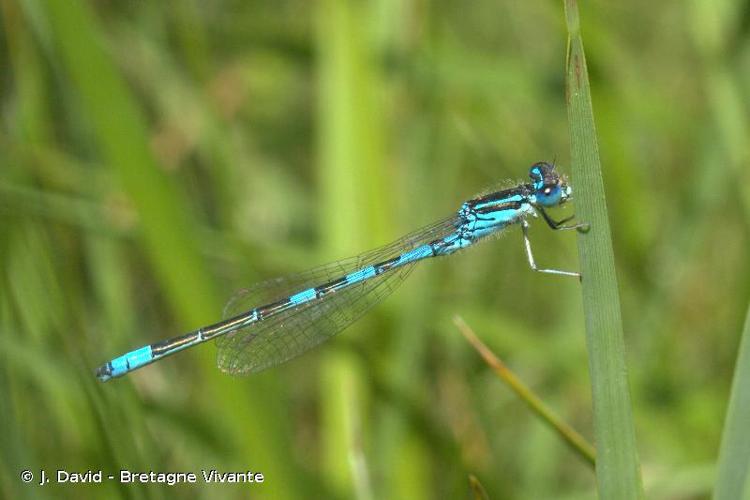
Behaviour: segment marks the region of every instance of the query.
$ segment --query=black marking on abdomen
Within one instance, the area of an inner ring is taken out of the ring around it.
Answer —
[[[400,260],[400,255],[380,263],[374,265],[373,267],[375,271],[376,276],[383,273],[391,268]]]
[[[180,336],[174,339],[162,341],[157,343],[151,344],[152,357],[156,357],[160,356],[166,352],[170,351],[183,345],[192,343],[197,337],[197,331]]]
[[[258,322],[264,318],[264,317],[275,314],[284,310],[292,303],[288,297],[281,300],[258,308],[256,309]]]
[[[501,204],[493,205],[488,206],[479,208],[474,208],[473,210],[475,214],[484,214],[507,210],[517,210],[522,207],[523,201],[510,201]]]
[[[346,276],[340,278],[314,288],[315,293],[317,299],[324,295],[331,292],[335,292],[341,285],[348,283]]]

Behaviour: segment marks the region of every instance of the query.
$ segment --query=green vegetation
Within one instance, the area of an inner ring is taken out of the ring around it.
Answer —
[[[734,498],[747,488],[748,326],[738,355],[750,294],[750,145],[750,47],[747,6],[737,1],[582,3],[579,25],[563,2],[208,2],[121,2],[0,0],[1,63],[0,204],[0,492],[4,498],[79,498],[83,496],[139,498],[398,498],[596,498],[597,490],[632,498],[642,486],[647,498],[711,498]],[[571,178],[576,201],[554,215],[573,212],[593,224],[590,234],[554,233],[538,220],[530,232],[540,265],[584,271],[584,283],[530,272],[518,229],[459,255],[419,266],[399,291],[336,339],[291,363],[248,378],[227,377],[215,368],[213,345],[202,346],[103,385],[92,374],[98,364],[129,349],[214,322],[234,290],[376,247],[453,212],[464,199],[506,179],[521,180],[533,162],[553,159]],[[35,485],[40,471],[195,472],[197,485],[155,486],[104,480],[104,485]],[[497,378],[452,322],[455,315],[463,317],[534,402],[579,444],[572,447]],[[263,484],[205,485],[200,471],[262,471]],[[576,34],[582,34],[588,70],[571,93],[571,56],[583,58]],[[575,453],[596,444],[597,473]],[[25,468],[36,476],[30,485],[19,478]]]
[[[732,392],[725,422],[725,428],[722,440],[721,451],[714,498],[718,500],[742,498],[748,488],[747,476],[750,471],[750,435],[747,431],[747,423],[750,417],[750,311],[749,309],[742,336],[737,363],[735,370]]]
[[[578,192],[576,207],[578,217],[590,225],[584,237],[579,237],[579,254],[582,277],[583,305],[589,358],[595,437],[598,452],[596,465],[598,492],[602,499],[635,499],[643,496],[625,360],[624,339],[611,233],[606,205],[596,130],[592,105],[588,70],[581,34],[580,20],[576,0],[566,0],[565,9],[568,34],[568,47],[566,61],[566,92],[571,144],[571,162]]]

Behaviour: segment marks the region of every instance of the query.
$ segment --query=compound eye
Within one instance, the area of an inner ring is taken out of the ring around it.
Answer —
[[[543,191],[543,194],[546,195],[550,195],[552,191],[552,188],[548,187],[545,187]]]

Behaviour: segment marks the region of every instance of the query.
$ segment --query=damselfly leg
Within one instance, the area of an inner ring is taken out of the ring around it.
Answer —
[[[570,230],[574,229],[582,233],[587,233],[590,229],[590,224],[581,222],[571,225],[563,225],[575,218],[575,214],[569,216],[559,221],[556,221],[549,216],[544,209],[540,207],[536,207],[538,212],[542,215],[545,221],[552,230]]]
[[[528,233],[529,223],[524,219],[520,221],[523,235],[525,249],[529,264],[532,270],[542,273],[566,276],[576,277],[580,280],[582,280],[582,275],[578,272],[568,271],[553,269],[539,268],[536,263],[534,258]]]

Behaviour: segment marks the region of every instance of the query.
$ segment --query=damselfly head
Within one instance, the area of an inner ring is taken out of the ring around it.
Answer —
[[[572,190],[567,182],[567,178],[559,174],[556,170],[554,165],[544,162],[540,162],[535,164],[531,167],[529,175],[532,180],[532,187],[536,204],[546,207],[560,205],[572,197]]]

